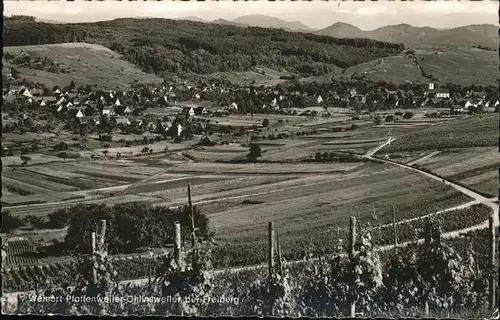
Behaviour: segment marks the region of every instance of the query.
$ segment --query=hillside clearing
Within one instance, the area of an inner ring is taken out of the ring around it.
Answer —
[[[62,43],[60,44],[51,44],[22,46],[4,47],[4,53],[8,53],[16,55],[22,52],[28,53],[33,60],[38,57],[43,58],[47,57],[67,70],[65,73],[54,73],[30,68],[20,67],[8,63],[4,68],[3,73],[7,72],[6,66],[18,70],[21,76],[31,81],[43,84],[50,88],[59,85],[69,84],[73,80],[77,86],[95,85],[102,89],[112,89],[129,87],[134,82],[160,84],[164,80],[156,76],[145,73],[130,63],[124,60],[122,56],[101,45],[85,43]]]

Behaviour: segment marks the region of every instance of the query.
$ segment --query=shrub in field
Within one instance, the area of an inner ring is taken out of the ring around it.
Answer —
[[[8,233],[24,225],[24,223],[19,217],[13,216],[7,211],[3,212],[2,211],[1,228],[1,232],[4,233]]]
[[[256,144],[251,144],[250,147],[248,155],[247,153],[247,158],[252,161],[255,162],[256,162],[257,158],[261,157],[262,155],[262,151],[260,146]]]
[[[70,219],[73,213],[72,211],[64,209],[58,209],[48,215],[48,219],[46,223],[46,227],[52,229],[60,229],[64,228],[69,225]]]
[[[148,203],[140,202],[134,202],[110,206],[93,204],[89,205],[77,205],[71,208],[63,209],[54,218],[57,223],[65,223],[64,218],[69,216],[69,227],[65,242],[66,248],[73,248],[74,252],[87,253],[91,250],[89,241],[91,230],[95,229],[101,219],[107,219],[110,223],[109,229],[106,234],[106,241],[112,252],[132,252],[137,248],[143,246],[163,246],[172,243],[174,234],[174,221],[180,221],[183,238],[188,239],[192,231],[192,227],[189,209],[188,206],[175,210],[159,206],[155,207]],[[208,218],[195,207],[193,209],[196,235],[201,239],[207,239],[214,235],[210,231]]]

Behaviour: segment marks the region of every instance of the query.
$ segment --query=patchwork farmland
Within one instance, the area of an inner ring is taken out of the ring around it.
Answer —
[[[295,241],[325,229],[345,228],[345,217],[356,214],[362,223],[381,224],[390,222],[393,206],[398,210],[397,220],[406,220],[467,203],[474,200],[454,189],[410,171],[389,165],[370,162],[361,158],[365,153],[384,143],[389,135],[396,137],[396,141],[378,152],[400,159],[417,167],[426,168],[440,175],[472,187],[485,194],[492,195],[495,177],[490,147],[474,147],[473,142],[466,151],[455,152],[451,149],[434,152],[422,141],[420,149],[413,147],[408,154],[405,139],[418,139],[419,131],[452,130],[454,125],[465,123],[486,125],[474,119],[431,121],[419,117],[403,122],[419,124],[419,128],[405,127],[387,129],[383,126],[366,126],[354,131],[332,133],[322,132],[300,138],[260,142],[263,152],[259,163],[237,163],[246,156],[248,149],[238,144],[202,146],[178,152],[169,152],[117,160],[81,160],[36,164],[14,168],[4,166],[3,176],[5,192],[2,197],[3,210],[20,217],[33,216],[44,217],[58,209],[71,207],[76,204],[102,203],[113,204],[146,201],[155,205],[174,207],[185,204],[188,183],[192,183],[193,203],[208,216],[219,240],[233,244],[258,242],[263,240],[266,220],[280,219],[286,240]],[[314,154],[327,152],[351,153],[359,158],[356,162],[314,162]],[[35,240],[37,232],[24,231],[22,235]],[[456,136],[450,136],[444,141],[448,142]],[[493,117],[487,117],[485,121],[492,121]]]

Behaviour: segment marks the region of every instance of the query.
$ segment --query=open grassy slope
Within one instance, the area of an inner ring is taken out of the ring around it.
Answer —
[[[21,76],[34,82],[38,82],[50,87],[57,85],[68,84],[72,79],[77,86],[96,85],[100,88],[111,89],[118,87],[123,88],[134,82],[149,83],[160,83],[164,80],[157,76],[143,72],[132,64],[124,60],[123,56],[103,46],[94,44],[82,43],[62,43],[58,44],[53,44],[7,47],[3,48],[5,52],[15,55],[25,52],[29,54],[32,60],[39,58],[47,58],[53,60],[59,67],[64,69],[66,73],[56,73],[33,69],[34,68],[16,66],[9,63],[4,67],[4,72],[8,71],[10,65],[20,72]]]
[[[438,83],[453,83],[466,86],[474,84],[486,86],[490,85],[497,86],[499,77],[496,71],[498,67],[498,56],[496,52],[474,48],[460,47],[450,48],[426,47],[415,51],[414,55],[401,54],[385,58],[378,59],[347,68],[343,73],[334,77],[338,79],[365,79],[373,81],[382,81],[399,84],[410,83],[426,83],[430,81]]]

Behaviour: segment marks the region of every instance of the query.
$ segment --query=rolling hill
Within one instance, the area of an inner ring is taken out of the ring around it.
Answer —
[[[294,21],[292,22],[283,20],[275,17],[263,15],[246,15],[235,19],[231,21],[233,22],[245,25],[258,27],[269,28],[275,28],[288,30],[293,31],[314,31],[299,21]]]
[[[227,25],[241,27],[248,27],[248,25],[243,24],[228,20],[222,19],[217,19],[209,22],[211,23],[223,25]]]
[[[343,68],[400,53],[404,49],[402,45],[365,39],[339,39],[305,33],[255,27],[242,28],[230,25],[210,24],[184,20],[154,19],[118,19],[101,22],[58,25],[25,21],[6,21],[4,28],[4,46],[33,45],[72,42],[83,42],[101,45],[123,55],[129,61],[149,73],[155,73],[160,76],[167,72],[205,74],[220,72],[248,71],[257,66],[303,74],[323,74],[339,67]]]
[[[415,50],[410,54],[404,53],[385,58],[380,58],[372,61],[347,68],[342,74],[338,74],[333,78],[340,79],[363,79],[373,81],[383,81],[397,84],[412,83],[427,83],[431,81],[442,84],[451,83],[467,86],[471,85],[498,86],[499,75],[493,70],[498,70],[498,56],[496,52],[467,47],[461,47],[447,48],[427,46]]]
[[[337,23],[324,29],[315,32],[315,34],[324,35],[340,38],[364,38],[397,43],[402,43],[407,47],[416,47],[425,45],[442,46],[482,46],[492,48],[497,48],[499,43],[498,32],[498,27],[493,25],[473,25],[449,29],[437,29],[429,27],[416,27],[406,24],[395,25],[382,27],[371,31],[364,31],[352,25],[345,23]]]
[[[206,22],[204,23],[208,22],[207,20],[194,16],[187,16],[185,17],[177,18],[177,20],[186,20],[200,22]]]
[[[121,55],[100,45],[81,43],[62,43],[60,44],[51,44],[26,46],[4,47],[3,73],[9,73],[12,67],[18,71],[21,77],[31,81],[43,84],[50,88],[56,85],[67,85],[73,80],[77,86],[96,85],[100,88],[109,89],[124,88],[135,82],[148,83],[162,83],[163,79],[154,75],[143,72],[129,62],[125,61]],[[16,56],[26,52],[31,58],[29,63],[22,66],[11,62],[6,56]],[[43,70],[35,61],[45,58],[57,65],[58,72],[51,72]]]

